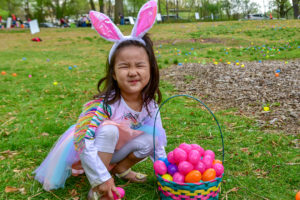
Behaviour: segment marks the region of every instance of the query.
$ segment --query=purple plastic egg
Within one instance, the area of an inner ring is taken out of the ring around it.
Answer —
[[[215,157],[215,153],[211,150],[206,150],[204,153],[204,158],[206,155],[210,155],[213,159],[214,161]]]
[[[178,172],[176,172],[173,176],[173,181],[177,183],[184,183],[185,176]]]
[[[224,170],[224,168],[222,164],[218,163],[217,163],[213,165],[213,170],[214,168],[216,172],[216,176],[219,177],[223,174]]]
[[[170,164],[167,168],[168,173],[173,176],[178,170],[178,168],[176,164]]]
[[[200,171],[202,175],[205,171],[206,169],[206,168],[205,164],[201,161],[199,161],[194,167],[194,169]]]
[[[174,158],[174,154],[172,150],[171,153],[170,151],[167,155],[167,158],[170,163],[175,164],[176,162]]]
[[[200,160],[200,154],[198,150],[191,150],[188,155],[188,161],[194,165],[198,163],[197,162]]]
[[[173,154],[175,162],[178,163],[184,161],[186,161],[187,157],[187,153],[182,149],[180,148],[176,148],[173,150]]]
[[[185,175],[189,173],[190,171],[194,169],[194,167],[190,162],[186,161],[181,161],[183,162],[180,162],[178,166],[178,170],[181,174]]]
[[[188,155],[189,153],[192,149],[191,145],[189,144],[183,143],[179,145],[179,148],[183,149]]]
[[[167,168],[164,162],[160,160],[156,160],[154,163],[154,167],[155,173],[162,175],[167,173]]]
[[[211,156],[208,155],[203,157],[202,161],[205,165],[206,169],[213,167],[212,166],[213,160]]]

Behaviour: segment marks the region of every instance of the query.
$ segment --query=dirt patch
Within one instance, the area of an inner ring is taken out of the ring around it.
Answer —
[[[225,44],[226,42],[226,41],[224,38],[223,40],[219,38],[198,38],[196,39],[176,39],[162,40],[158,40],[154,42],[154,45],[166,44],[170,44],[174,45],[180,43],[221,43]]]
[[[222,63],[216,64],[196,64],[192,63],[179,66],[175,65],[161,71],[162,79],[166,80],[172,83],[177,89],[181,93],[189,94],[197,96],[215,109],[222,108],[238,108],[238,113],[250,117],[254,117],[259,125],[263,128],[269,130],[273,128],[280,131],[284,131],[288,134],[300,134],[300,59],[288,61],[288,63],[280,61],[246,62],[242,63],[238,66],[235,64],[226,64]],[[265,111],[263,107],[269,107],[270,111]],[[275,76],[276,70],[280,76]],[[240,66],[244,63],[244,67]]]

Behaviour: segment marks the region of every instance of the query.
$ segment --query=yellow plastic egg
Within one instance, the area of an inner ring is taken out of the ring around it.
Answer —
[[[171,181],[173,181],[173,177],[169,174],[165,174],[161,177],[164,179]]]

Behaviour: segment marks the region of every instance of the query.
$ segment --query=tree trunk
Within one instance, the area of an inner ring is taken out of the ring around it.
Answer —
[[[102,0],[98,0],[99,5],[99,9],[101,13],[104,13],[104,1]]]
[[[299,0],[293,0],[293,5],[294,15],[294,19],[298,19],[297,18],[299,15]]]
[[[111,9],[112,11],[111,6],[111,0],[109,0],[108,3],[108,15],[111,19]]]
[[[114,20],[116,24],[120,24],[120,17],[121,15],[124,16],[123,9],[123,0],[115,0],[115,7]]]
[[[178,0],[176,0],[176,15],[177,21],[179,16],[178,11],[179,11]]]
[[[95,5],[93,1],[94,0],[89,0],[90,4],[91,10],[97,10],[95,9]]]
[[[166,0],[166,9],[167,17],[167,21],[169,19],[169,15],[168,4],[168,0]]]
[[[30,13],[28,0],[26,0],[25,3],[25,10],[24,8],[25,12],[26,16],[25,14],[25,17],[27,21],[30,17],[31,19]]]
[[[161,13],[161,0],[158,0],[158,8],[160,15]]]
[[[11,14],[14,14],[12,12],[12,8],[11,1],[9,0],[7,2],[9,14],[8,16],[11,17]]]

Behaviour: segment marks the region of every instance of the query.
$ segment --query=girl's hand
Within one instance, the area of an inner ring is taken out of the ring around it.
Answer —
[[[111,192],[114,192],[118,197],[119,199],[120,197],[120,195],[114,183],[114,179],[112,178],[110,178],[110,179],[103,183],[93,188],[94,193],[95,192],[98,192],[101,196],[102,197],[106,197],[110,200],[114,200],[113,193]]]

